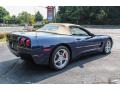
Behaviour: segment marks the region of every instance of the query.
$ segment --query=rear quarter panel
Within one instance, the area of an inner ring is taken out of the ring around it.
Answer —
[[[72,57],[74,57],[76,53],[76,49],[75,46],[76,48],[76,43],[74,37],[72,36],[66,35],[52,34],[41,35],[41,33],[38,33],[37,36],[37,45],[42,48],[51,48],[51,52],[56,46],[63,44],[68,45],[70,48],[72,52]]]

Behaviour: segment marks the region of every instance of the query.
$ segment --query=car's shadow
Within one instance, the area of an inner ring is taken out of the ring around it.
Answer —
[[[77,67],[84,68],[84,64],[91,62],[95,60],[102,60],[99,58],[102,58],[108,55],[99,54],[98,52],[98,54],[94,53],[95,54],[92,54],[82,57],[77,60],[70,62],[68,66],[62,70],[58,71],[51,70],[48,66],[41,66],[35,65],[31,63],[27,63],[21,60],[22,59],[15,60],[11,60],[3,62],[0,63],[0,65],[4,64],[3,65],[7,64],[11,62],[15,62],[16,64],[12,64],[14,65],[10,67],[6,67],[6,68],[10,68],[3,74],[3,78],[7,78],[8,82],[7,80],[5,83],[36,83],[49,78],[57,75],[67,71],[75,67]],[[0,83],[4,83],[4,82],[1,82],[0,80]],[[16,62],[14,61],[17,61],[17,63]]]

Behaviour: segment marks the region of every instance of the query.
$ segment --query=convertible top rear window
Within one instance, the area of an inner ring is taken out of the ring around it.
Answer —
[[[58,30],[59,28],[59,26],[57,25],[46,25],[41,28],[36,31],[45,31],[48,30],[46,31],[51,30],[49,31],[54,30]]]

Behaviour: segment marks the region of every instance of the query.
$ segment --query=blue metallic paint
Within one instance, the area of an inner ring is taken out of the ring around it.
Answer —
[[[20,37],[22,36],[30,38],[31,42],[31,48],[26,48],[18,46],[18,50],[16,51],[15,51],[10,48],[11,52],[18,56],[22,53],[23,54],[27,54],[31,55],[35,63],[40,64],[48,64],[49,62],[49,58],[52,52],[55,47],[62,44],[62,45],[66,45],[69,46],[70,49],[72,53],[71,58],[72,56],[72,60],[73,59],[78,56],[82,53],[86,53],[85,52],[96,50],[94,51],[102,51],[105,43],[108,38],[112,38],[109,36],[98,35],[94,36],[78,36],[66,35],[62,35],[50,33],[40,32],[16,32],[12,33],[14,35],[18,35]],[[46,48],[50,49],[50,51],[46,51],[46,52],[42,49]]]

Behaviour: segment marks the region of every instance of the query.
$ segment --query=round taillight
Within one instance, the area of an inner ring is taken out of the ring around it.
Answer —
[[[20,46],[24,44],[24,38],[22,38],[19,40],[19,44]]]
[[[31,43],[30,39],[27,39],[25,43],[25,44],[27,47],[31,45]]]

